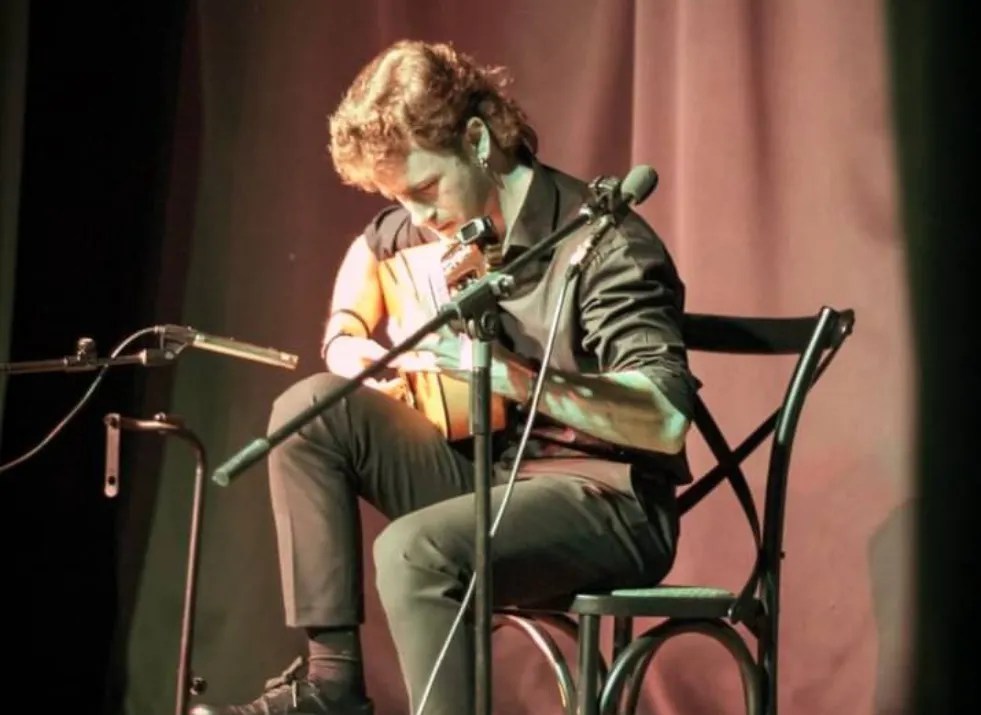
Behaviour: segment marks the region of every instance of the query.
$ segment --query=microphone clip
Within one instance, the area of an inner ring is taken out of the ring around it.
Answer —
[[[588,184],[591,197],[583,206],[580,211],[592,228],[586,240],[582,242],[572,256],[566,274],[567,280],[571,280],[583,270],[583,265],[593,248],[610,228],[618,226],[629,213],[631,205],[641,202],[647,198],[657,185],[657,174],[650,166],[640,165],[631,170],[624,179],[604,175],[596,178]]]
[[[588,185],[591,197],[586,203],[583,210],[590,215],[590,222],[607,215],[614,224],[619,224],[629,211],[630,200],[624,197],[621,190],[622,180],[612,176],[597,176]]]
[[[154,331],[159,340],[159,349],[171,355],[175,358],[193,344],[193,329],[185,326],[169,325],[159,325],[154,327]]]

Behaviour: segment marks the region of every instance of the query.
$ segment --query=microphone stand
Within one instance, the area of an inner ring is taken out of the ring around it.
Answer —
[[[205,501],[205,476],[207,472],[207,460],[205,447],[200,439],[194,432],[187,428],[179,417],[158,413],[151,420],[130,418],[112,412],[104,417],[107,428],[156,433],[165,436],[174,436],[188,443],[194,452],[196,462],[193,492],[181,622],[175,697],[175,715],[186,715],[189,695],[202,693],[208,685],[204,678],[194,676],[191,670],[191,656],[193,651],[194,619],[201,547],[200,542]]]
[[[441,306],[437,314],[404,340],[344,384],[327,394],[264,437],[255,439],[215,469],[211,480],[222,486],[228,486],[232,480],[321,413],[354,392],[364,381],[378,375],[398,356],[410,350],[424,338],[454,320],[459,320],[473,340],[473,358],[471,388],[471,427],[474,439],[475,512],[475,590],[474,609],[475,701],[476,715],[491,715],[491,631],[492,605],[490,543],[490,485],[493,466],[490,434],[491,414],[491,343],[497,333],[499,301],[509,295],[514,286],[516,275],[526,266],[549,252],[560,242],[588,224],[598,223],[590,239],[590,245],[611,225],[619,221],[627,211],[631,197],[620,197],[620,182],[608,177],[601,177],[590,184],[595,198],[583,204],[577,216],[504,266],[483,276],[455,294],[453,299]]]
[[[202,528],[205,493],[204,488],[207,471],[207,460],[205,448],[200,438],[177,417],[158,412],[151,420],[131,418],[110,412],[104,419],[107,431],[106,497],[115,497],[118,491],[118,433],[120,429],[174,436],[188,443],[195,453],[196,462],[180,632],[175,701],[175,715],[186,715],[189,695],[202,693],[208,685],[204,679],[193,675],[190,662],[193,649],[194,616],[200,557],[200,537]],[[78,338],[75,355],[60,358],[9,363],[0,363],[0,375],[51,372],[82,372],[124,365],[162,366],[174,363],[188,343],[179,341],[170,344],[166,336],[161,336],[160,348],[144,349],[136,353],[102,358],[97,356],[95,341],[87,337]]]
[[[200,551],[200,537],[204,499],[204,484],[207,471],[205,449],[200,439],[177,418],[160,413],[151,420],[140,420],[121,416],[117,413],[110,413],[103,418],[107,428],[107,454],[106,495],[111,498],[116,495],[118,488],[118,438],[109,436],[121,429],[174,435],[191,444],[196,456],[196,464],[184,597],[182,611],[175,705],[175,715],[186,715],[188,695],[202,692],[206,685],[203,679],[191,676],[190,659],[193,646],[193,627],[195,599]],[[184,346],[168,347],[161,341],[163,347],[146,349],[132,354],[101,358],[97,356],[95,341],[83,336],[76,342],[76,354],[62,358],[8,363],[0,363],[0,375],[57,372],[83,372],[125,365],[162,366],[174,363]]]
[[[0,374],[19,374],[53,372],[84,372],[106,367],[129,365],[138,365],[150,367],[162,366],[173,363],[177,357],[179,350],[164,348],[145,349],[133,354],[102,358],[97,357],[95,350],[95,343],[91,338],[83,337],[78,340],[76,354],[55,359],[0,363]]]

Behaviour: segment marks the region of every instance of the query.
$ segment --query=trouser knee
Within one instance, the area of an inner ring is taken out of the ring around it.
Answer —
[[[467,577],[467,565],[448,547],[449,535],[441,534],[433,524],[413,513],[392,521],[375,540],[373,549],[376,572],[376,587],[385,610],[391,615],[395,615],[415,599],[426,595],[462,597],[462,584]]]

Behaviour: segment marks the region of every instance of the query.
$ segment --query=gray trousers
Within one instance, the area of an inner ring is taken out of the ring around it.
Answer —
[[[270,453],[269,470],[287,624],[294,627],[359,625],[363,620],[362,550],[358,498],[366,499],[391,521],[374,543],[376,582],[413,707],[421,695],[471,576],[474,545],[473,471],[470,456],[447,443],[439,431],[418,412],[371,389],[363,387],[316,418]],[[493,597],[496,604],[511,605],[546,602],[578,591],[654,583],[665,575],[673,559],[678,525],[670,486],[641,506],[632,489],[615,489],[586,478],[558,474],[538,473],[518,482],[492,547]],[[459,714],[473,711],[473,646],[471,629],[463,626],[453,640],[426,708],[427,715]],[[279,426],[344,380],[324,373],[300,381],[275,400],[269,427]],[[494,515],[503,495],[506,474],[497,470],[491,497]],[[664,504],[656,519],[647,518],[659,501]]]

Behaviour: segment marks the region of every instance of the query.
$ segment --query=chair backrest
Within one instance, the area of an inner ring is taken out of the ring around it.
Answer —
[[[798,355],[780,404],[753,432],[732,449],[701,397],[697,397],[693,422],[718,462],[678,496],[682,513],[689,510],[725,479],[730,483],[748,519],[757,547],[757,557],[751,574],[729,616],[736,621],[748,621],[755,613],[754,597],[759,597],[766,608],[775,610],[779,584],[787,485],[791,452],[804,402],[811,388],[827,367],[853,329],[855,312],[824,307],[815,315],[803,317],[752,317],[694,314],[686,314],[684,325],[685,342],[690,351],[766,356],[781,355]],[[762,529],[754,500],[740,464],[773,434],[767,469],[764,512]]]

